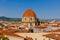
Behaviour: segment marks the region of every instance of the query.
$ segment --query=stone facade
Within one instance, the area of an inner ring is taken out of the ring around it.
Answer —
[[[31,26],[35,26],[36,19],[33,17],[23,17],[22,20],[22,22],[24,25],[28,25],[30,27]]]
[[[36,15],[33,11],[29,9],[29,10],[26,11],[23,15],[22,19],[22,23],[23,25],[27,25],[28,27],[33,26],[33,28],[36,24],[37,26],[37,19]]]

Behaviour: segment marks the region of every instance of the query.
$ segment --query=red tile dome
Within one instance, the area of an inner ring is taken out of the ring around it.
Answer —
[[[35,12],[30,9],[29,9],[25,11],[22,17],[36,17],[36,16]]]

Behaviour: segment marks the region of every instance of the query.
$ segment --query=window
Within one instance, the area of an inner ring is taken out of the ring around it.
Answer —
[[[32,20],[32,18],[29,19]]]
[[[27,19],[25,18],[24,18],[25,20]]]

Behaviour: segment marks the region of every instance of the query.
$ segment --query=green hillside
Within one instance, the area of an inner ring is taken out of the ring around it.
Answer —
[[[1,20],[4,21],[21,21],[21,18],[10,18],[6,17],[2,16],[4,17],[0,17],[0,22]]]

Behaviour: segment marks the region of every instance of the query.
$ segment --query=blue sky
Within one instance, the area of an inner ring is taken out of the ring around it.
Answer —
[[[28,9],[32,9],[36,14],[38,18],[43,19],[56,19],[60,18],[60,0],[0,0],[0,16],[3,16],[15,18],[21,18],[24,12]]]

